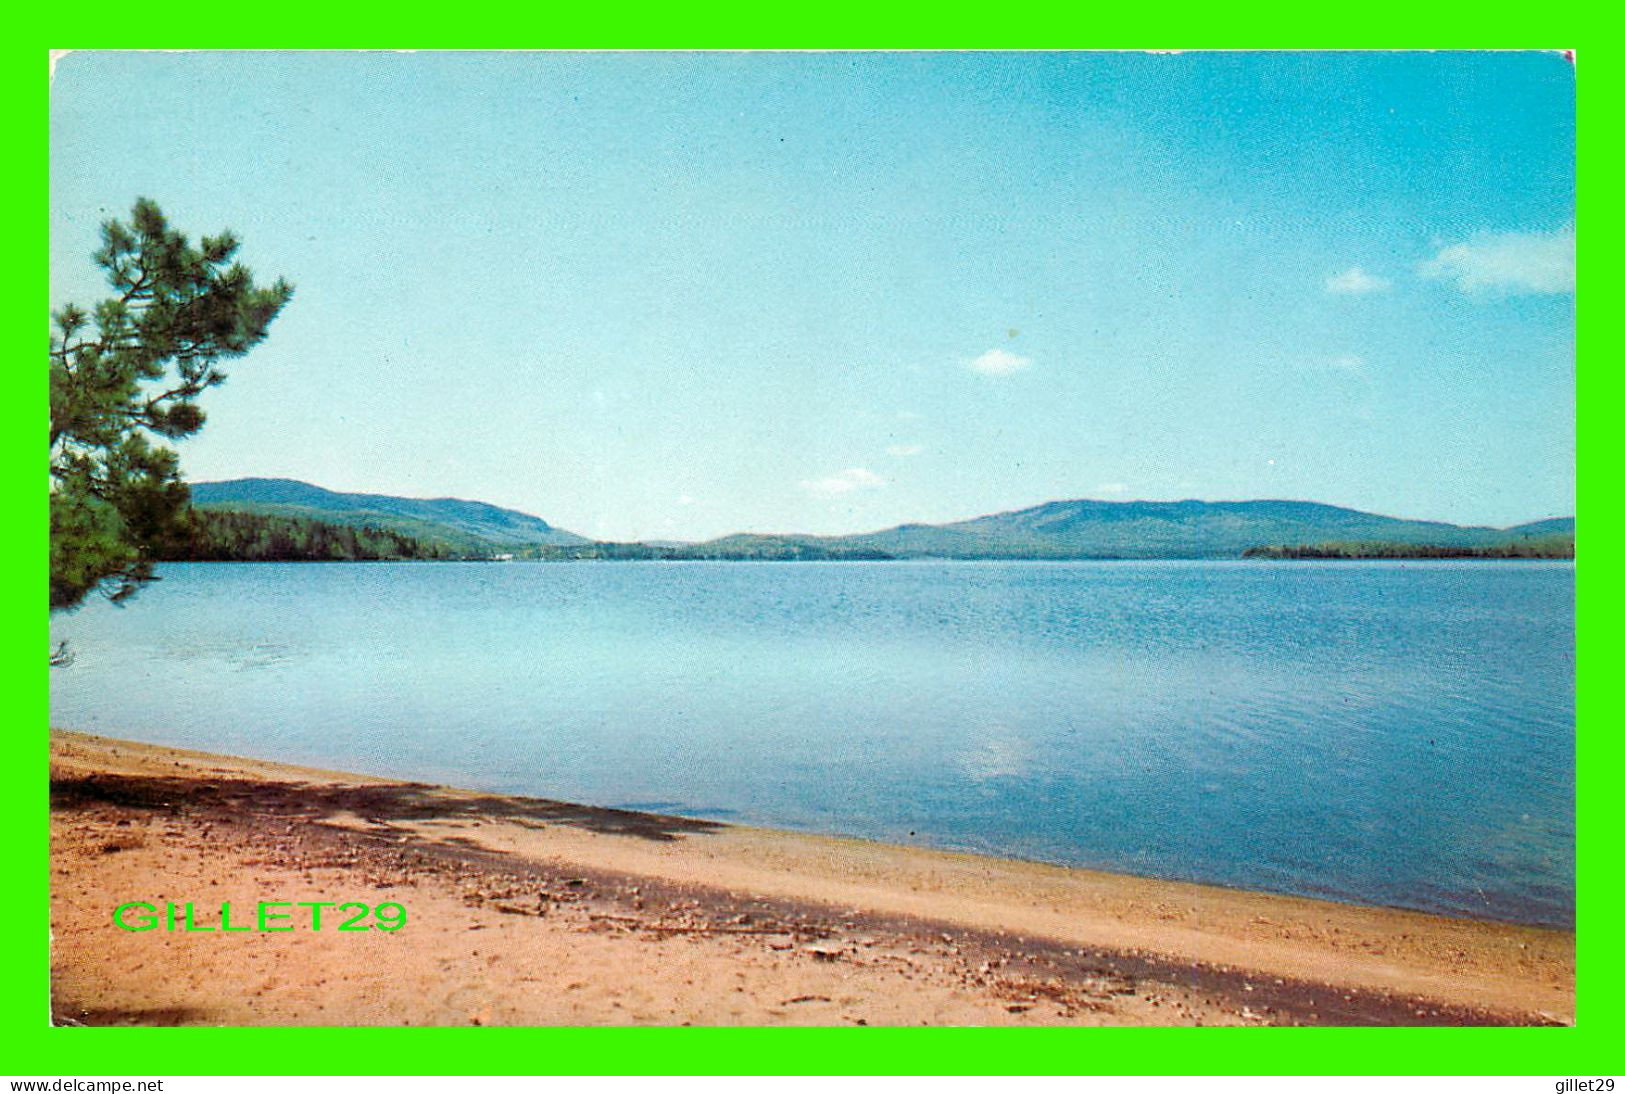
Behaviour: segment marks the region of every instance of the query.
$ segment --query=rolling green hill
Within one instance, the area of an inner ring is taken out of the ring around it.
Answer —
[[[1312,502],[1271,500],[1228,502],[1118,502],[1079,500],[1057,502],[942,526],[909,526],[858,538],[896,554],[943,554],[949,557],[977,556],[1189,558],[1238,556],[1250,547],[1266,544],[1361,540],[1437,545],[1482,546],[1523,535],[1519,529],[1502,530],[1393,518]]]
[[[1237,558],[1250,549],[1271,545],[1335,542],[1389,543],[1443,547],[1486,548],[1553,535],[1573,534],[1574,519],[1562,518],[1502,529],[1393,518],[1312,502],[1267,500],[1230,502],[1181,501],[1169,502],[1072,500],[1058,502],[941,525],[909,524],[871,533],[836,537],[735,536],[712,542],[744,549],[753,541],[794,542],[829,550],[874,551],[897,558],[1072,559],[1105,558]]]
[[[191,486],[193,506],[197,509],[235,511],[387,530],[412,539],[444,545],[450,553],[475,554],[517,550],[541,545],[568,546],[589,544],[589,539],[555,527],[540,518],[483,502],[449,498],[419,499],[374,494],[338,493],[295,480],[249,478],[225,481],[196,483]]]

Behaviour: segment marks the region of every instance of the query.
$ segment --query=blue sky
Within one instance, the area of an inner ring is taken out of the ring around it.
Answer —
[[[1557,54],[77,54],[58,62],[52,90],[52,305],[103,295],[91,260],[100,222],[148,195],[191,235],[233,227],[255,272],[295,281],[298,293],[265,342],[207,400],[208,426],[181,448],[188,477],[287,476],[342,490],[483,498],[603,538],[703,538],[739,530],[839,532],[966,517],[1062,498],[1307,498],[1404,516],[1501,525],[1574,511],[1574,69]]]

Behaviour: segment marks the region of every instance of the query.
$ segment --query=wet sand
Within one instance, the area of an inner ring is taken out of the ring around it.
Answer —
[[[59,731],[52,734],[52,1012],[57,1023],[96,1025],[1210,1025],[1564,1025],[1574,1020],[1573,932],[1482,922],[459,790],[192,752]],[[260,901],[398,902],[408,910],[401,930],[259,932],[119,930],[112,909],[128,901],[193,903],[197,926],[216,923],[224,900],[242,925]]]

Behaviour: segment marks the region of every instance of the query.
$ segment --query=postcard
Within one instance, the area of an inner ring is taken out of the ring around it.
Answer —
[[[51,94],[51,1013],[56,1026],[1561,1026],[1575,1023],[1575,73],[1563,52],[78,52],[56,59]]]

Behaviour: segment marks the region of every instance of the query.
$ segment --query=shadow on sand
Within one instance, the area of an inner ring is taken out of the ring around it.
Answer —
[[[89,776],[56,778],[51,781],[51,809],[61,811],[101,805],[170,812],[227,812],[241,819],[253,816],[319,821],[350,815],[375,824],[428,820],[501,820],[532,825],[561,824],[605,834],[626,835],[654,841],[671,841],[681,836],[712,832],[724,827],[716,822],[522,797],[460,793],[420,783],[390,784],[318,784],[238,778],[210,778],[94,774]]]

